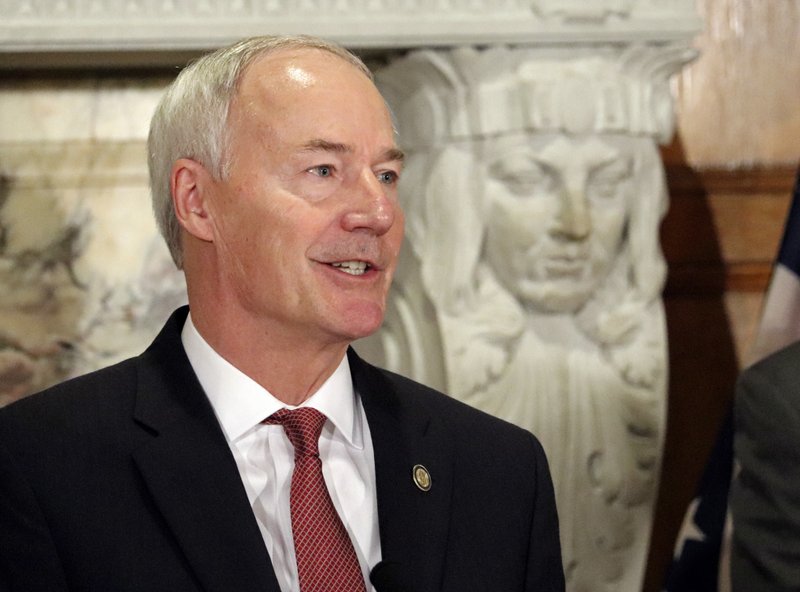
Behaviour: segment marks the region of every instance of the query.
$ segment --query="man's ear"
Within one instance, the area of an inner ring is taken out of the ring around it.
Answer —
[[[201,240],[209,242],[213,240],[213,229],[207,206],[207,200],[214,182],[211,176],[202,164],[194,160],[182,158],[173,163],[170,178],[170,186],[173,203],[177,219],[183,228],[191,235]]]

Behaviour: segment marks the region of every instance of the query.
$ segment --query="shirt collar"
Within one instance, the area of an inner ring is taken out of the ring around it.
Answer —
[[[207,343],[194,326],[190,312],[183,327],[181,339],[188,358],[211,404],[229,442],[235,441],[259,425],[261,421],[282,408],[296,408],[280,401],[265,389],[222,357]],[[355,419],[364,416],[354,390],[347,355],[333,373],[312,396],[300,405],[313,407],[327,416],[336,431],[344,437],[348,444],[359,449],[363,448],[363,432],[361,422]]]

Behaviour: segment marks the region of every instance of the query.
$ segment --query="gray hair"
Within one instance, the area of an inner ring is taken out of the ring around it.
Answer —
[[[170,187],[170,177],[173,163],[180,158],[188,158],[199,162],[217,179],[224,179],[227,175],[229,149],[232,139],[227,127],[228,114],[242,78],[248,67],[261,57],[283,50],[315,49],[329,52],[351,64],[372,80],[372,74],[360,59],[339,45],[315,37],[299,36],[269,36],[249,38],[201,57],[183,70],[169,87],[159,103],[152,118],[148,140],[148,161],[153,210],[160,231],[178,268],[183,268],[183,253],[181,241],[181,228],[174,211]]]

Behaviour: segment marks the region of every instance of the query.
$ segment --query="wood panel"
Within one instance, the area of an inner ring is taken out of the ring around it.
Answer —
[[[670,209],[662,227],[662,243],[670,271],[665,295],[720,293],[726,291],[762,291],[766,288],[782,234],[795,176],[795,169],[786,167],[772,169],[691,171],[687,166],[667,164],[667,176],[670,193]]]

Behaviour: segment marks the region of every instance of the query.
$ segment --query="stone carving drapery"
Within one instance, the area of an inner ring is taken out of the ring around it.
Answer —
[[[545,445],[555,483],[568,588],[574,592],[639,590],[643,574],[664,436],[667,373],[665,324],[660,295],[666,271],[658,240],[658,227],[666,208],[666,189],[657,143],[672,135],[673,115],[668,79],[692,54],[683,47],[633,45],[625,48],[587,51],[500,47],[416,51],[378,72],[378,82],[396,116],[401,145],[408,153],[400,195],[407,215],[407,242],[382,333],[358,347],[387,366],[437,387],[470,404],[535,432]]]

